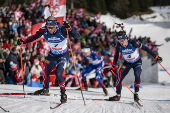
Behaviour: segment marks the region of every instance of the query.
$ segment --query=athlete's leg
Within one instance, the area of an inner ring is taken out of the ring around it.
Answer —
[[[115,79],[117,79],[116,82],[116,90],[117,94],[121,94],[122,84],[122,82],[124,78],[128,73],[132,67],[133,65],[133,64],[125,62],[124,62],[119,71],[118,77]]]
[[[134,83],[135,91],[136,92],[140,91],[139,90],[141,80],[140,77],[142,70],[142,60],[141,59],[137,61],[133,66],[134,73],[135,79]]]
[[[84,85],[84,87],[83,86],[79,88],[85,88],[87,90],[88,90],[88,86],[87,81],[86,74],[89,73],[94,69],[92,65],[90,64],[88,65],[87,66],[87,67],[82,70],[82,78]]]
[[[140,66],[142,66],[142,62],[141,59],[137,61],[133,66],[134,74],[135,78],[134,85],[135,89],[134,87],[135,92],[134,95],[134,99],[135,101],[139,101],[139,98],[138,93],[139,89],[140,85],[139,87],[140,83],[140,80],[141,82],[140,77],[142,71],[142,67]]]
[[[121,96],[122,82],[124,78],[128,73],[131,68],[132,68],[133,64],[132,64],[125,62],[124,62],[119,71],[118,77],[116,77],[117,81],[116,79],[116,91],[117,95],[109,98],[110,101],[119,101]]]
[[[49,88],[50,76],[51,71],[54,69],[57,63],[57,59],[54,55],[50,54],[46,57],[46,61],[44,62],[46,62],[45,67],[45,72],[44,83],[44,87]]]

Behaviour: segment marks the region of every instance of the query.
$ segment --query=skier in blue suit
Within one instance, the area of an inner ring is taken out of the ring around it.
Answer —
[[[126,32],[124,31],[119,31],[118,36],[118,42],[116,46],[115,45],[116,51],[114,57],[114,61],[112,62],[116,65],[119,56],[119,52],[123,55],[124,59],[123,65],[120,68],[118,76],[116,82],[116,91],[117,95],[109,98],[110,101],[119,101],[121,96],[122,82],[125,76],[127,75],[131,68],[133,68],[134,72],[135,79],[134,84],[134,91],[135,89],[134,97],[134,101],[139,101],[139,97],[138,95],[140,82],[141,82],[140,76],[142,71],[142,62],[141,58],[139,54],[139,49],[145,50],[146,51],[154,57],[154,61],[155,60],[158,62],[162,62],[162,58],[157,55],[153,52],[147,47],[143,45],[137,40],[133,39],[129,39],[126,35]]]
[[[96,78],[96,79],[99,83],[103,89],[103,92],[107,95],[108,93],[103,82],[104,78],[105,77],[101,74],[103,66],[104,66],[104,62],[102,57],[96,53],[95,52],[91,52],[90,48],[86,48],[82,49],[82,55],[83,55],[85,60],[87,60],[89,64],[82,70],[82,76],[84,84],[86,90],[88,90],[88,86],[87,84],[86,77],[87,73],[89,73],[93,70],[95,70]]]
[[[47,57],[46,58],[46,66],[45,71],[46,71],[44,83],[44,88],[34,92],[35,95],[39,95],[49,93],[49,85],[50,77],[49,75],[53,68],[54,69],[56,66],[56,71],[55,73],[58,80],[59,88],[60,86],[61,98],[61,103],[63,103],[67,102],[67,98],[65,86],[65,81],[62,75],[64,71],[69,57],[68,46],[68,42],[66,28],[68,29],[69,35],[77,39],[81,38],[80,37],[79,33],[73,29],[71,29],[70,25],[66,22],[64,22],[64,25],[61,25],[57,23],[57,19],[55,17],[51,16],[49,16],[46,21],[46,25],[38,30],[35,35],[29,37],[25,40],[19,40],[18,42],[20,45],[20,42],[29,43],[41,37],[47,41],[49,46],[50,46],[50,51]]]

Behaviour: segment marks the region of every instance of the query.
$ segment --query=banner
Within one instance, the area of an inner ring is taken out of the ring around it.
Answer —
[[[58,21],[61,25],[65,19],[66,13],[66,0],[48,0],[46,3],[46,5],[48,5],[51,7],[46,6],[44,10],[44,17],[46,20],[49,16],[53,15],[51,16],[57,17],[57,23]],[[38,30],[45,25],[45,21],[44,23],[39,23],[32,26],[31,31],[31,33],[33,36],[36,32]],[[44,0],[43,2],[45,2]]]

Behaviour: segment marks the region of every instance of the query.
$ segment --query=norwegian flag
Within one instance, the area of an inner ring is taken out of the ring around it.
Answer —
[[[32,2],[29,8],[32,10],[35,6],[36,6],[37,2]]]
[[[100,19],[101,13],[100,11],[99,13],[95,15],[95,19],[98,20]]]
[[[19,20],[19,17],[20,19],[23,13],[21,11],[17,10],[14,12],[15,18],[17,20]]]

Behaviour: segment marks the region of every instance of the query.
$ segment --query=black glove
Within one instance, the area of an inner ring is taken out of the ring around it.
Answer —
[[[157,54],[154,58],[154,60],[158,62],[159,63],[161,63],[163,60],[161,56],[160,58]]]
[[[26,44],[26,42],[21,39],[18,39],[17,44],[17,45]]]
[[[71,27],[68,22],[64,21],[63,22],[63,26],[64,24],[65,28],[71,28]]]

